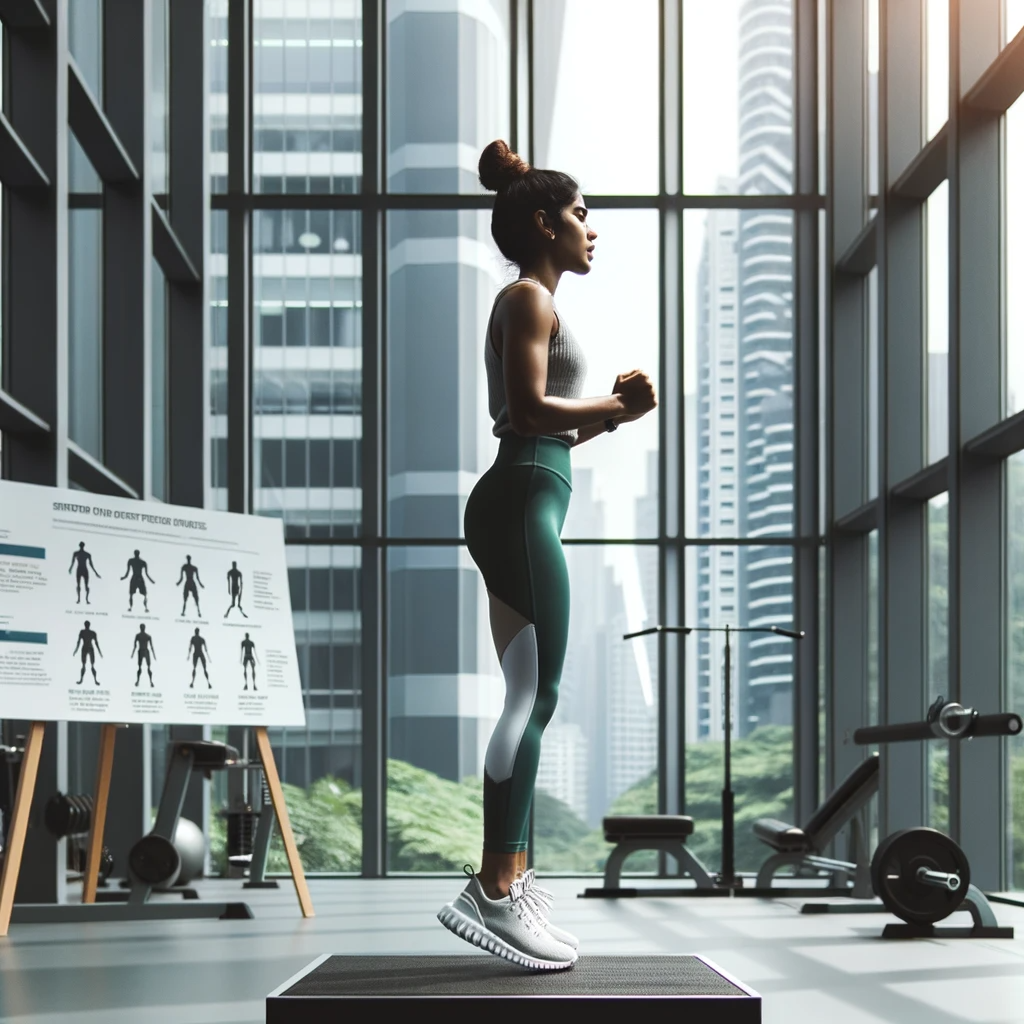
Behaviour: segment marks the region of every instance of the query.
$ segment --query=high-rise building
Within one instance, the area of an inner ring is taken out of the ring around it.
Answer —
[[[739,393],[737,241],[739,214],[733,210],[710,210],[707,215],[704,244],[697,279],[697,381],[696,404],[697,458],[697,536],[734,536],[738,530],[739,502]],[[738,560],[735,546],[700,546],[696,553],[697,583],[695,611],[697,626],[738,625]],[[721,739],[723,724],[719,664],[721,648],[717,634],[697,633],[687,643],[696,649],[690,713],[695,712],[693,739]],[[717,190],[725,195],[735,191],[735,181],[721,179]]]
[[[738,303],[738,401],[740,501],[737,532],[748,538],[794,535],[794,386],[793,279],[794,252],[792,214],[788,211],[746,210],[739,214],[737,249]],[[790,0],[769,4],[747,0],[739,8],[739,193],[788,195],[793,190],[793,12]],[[794,660],[791,641],[776,636],[751,634],[743,638],[737,663],[737,730],[743,735],[759,724],[791,722]],[[791,548],[751,545],[741,549],[738,591],[740,615],[746,626],[793,625],[794,560]]]

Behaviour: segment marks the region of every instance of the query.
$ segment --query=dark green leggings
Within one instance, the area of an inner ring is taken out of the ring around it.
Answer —
[[[540,753],[541,736],[555,709],[568,636],[569,612],[568,573],[560,539],[571,493],[570,444],[551,437],[522,438],[514,435],[502,438],[495,462],[476,484],[466,504],[464,526],[469,552],[482,573],[488,592],[526,619],[504,649],[500,662],[506,685],[505,705],[486,752],[483,795],[485,851],[514,854],[527,849],[530,812]]]

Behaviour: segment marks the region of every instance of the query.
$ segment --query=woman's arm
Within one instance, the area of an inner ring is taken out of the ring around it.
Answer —
[[[546,395],[548,349],[553,317],[553,304],[550,294],[538,288],[516,289],[517,294],[506,299],[506,314],[503,332],[502,356],[507,406],[512,429],[521,436],[535,436],[594,426],[599,434],[605,421],[628,414],[629,410],[622,395],[617,394],[581,399],[567,399]]]

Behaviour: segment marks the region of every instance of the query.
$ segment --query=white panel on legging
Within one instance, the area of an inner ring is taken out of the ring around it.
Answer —
[[[502,782],[511,777],[518,749],[535,704],[538,686],[538,652],[535,626],[531,623],[523,628],[507,645],[501,663],[506,685],[506,693],[504,707],[488,746],[485,761],[485,771],[493,782]]]

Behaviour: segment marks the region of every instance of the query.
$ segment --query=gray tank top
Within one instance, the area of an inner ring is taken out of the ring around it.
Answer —
[[[560,313],[555,307],[558,324],[557,332],[549,340],[546,395],[569,399],[579,399],[582,395],[587,369],[585,354]],[[502,361],[493,343],[492,330],[494,310],[500,298],[510,288],[521,282],[521,278],[503,287],[495,298],[487,325],[484,358],[488,387],[489,413],[494,421],[493,434],[498,437],[514,433],[510,424],[506,401]],[[575,443],[578,431],[573,429],[546,435],[565,439],[571,444]]]

